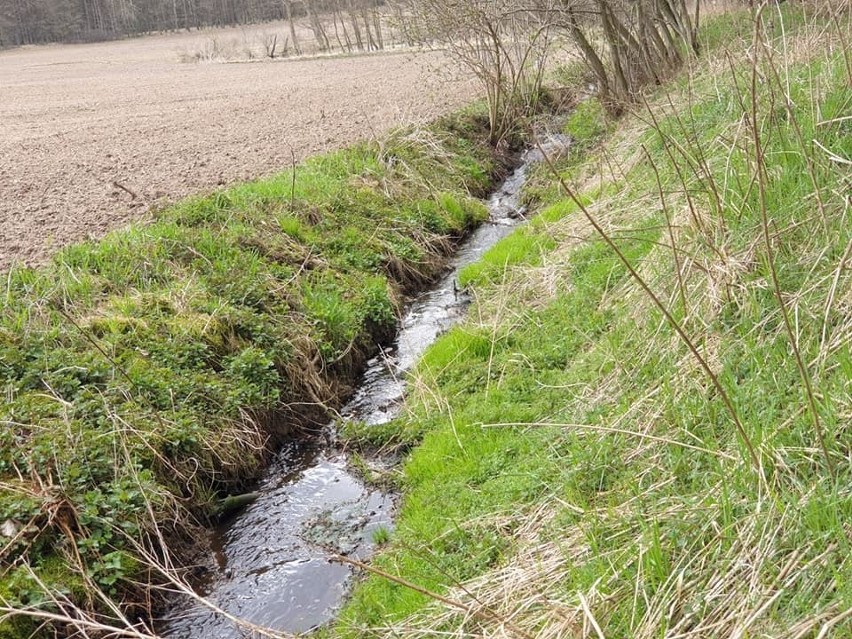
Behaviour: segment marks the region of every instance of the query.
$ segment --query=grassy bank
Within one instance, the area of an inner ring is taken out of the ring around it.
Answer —
[[[0,311],[0,381],[4,394],[0,418],[0,603],[6,609],[65,614],[73,603],[84,609],[101,609],[115,624],[125,625],[99,590],[116,602],[136,600],[143,609],[124,609],[131,620],[148,612],[138,589],[159,578],[139,559],[148,554],[164,563],[163,537],[177,556],[223,495],[239,490],[258,472],[272,447],[299,427],[323,422],[326,408],[338,405],[363,364],[392,333],[404,298],[436,276],[455,241],[487,216],[476,196],[488,190],[500,165],[483,141],[488,127],[476,113],[445,119],[429,129],[400,132],[385,139],[313,159],[282,175],[190,200],[159,213],[155,222],[116,232],[99,241],[68,247],[44,269],[16,269],[4,275]],[[39,619],[15,616],[0,623],[0,637],[25,638],[38,627]]]
[[[415,446],[399,479],[405,494],[398,524],[372,575],[359,587],[335,630],[341,636],[675,637],[852,637],[852,431],[852,231],[849,195],[852,190],[852,76],[849,13],[831,17],[781,4],[755,20],[744,11],[718,17],[703,29],[703,56],[618,123],[606,122],[593,102],[582,107],[568,125],[583,152],[537,172],[527,194],[539,217],[495,247],[461,276],[476,295],[468,322],[448,332],[429,350],[417,368],[406,415],[381,431],[353,428],[352,444]]]

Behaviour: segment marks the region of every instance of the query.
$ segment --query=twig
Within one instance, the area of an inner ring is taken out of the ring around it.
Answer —
[[[644,144],[642,148],[654,172],[657,184],[662,208],[666,219],[666,223],[671,243],[672,252],[675,263],[676,272],[678,283],[678,288],[684,316],[689,316],[689,308],[687,303],[681,265],[673,229],[671,217],[666,199],[664,193],[659,172],[656,164]]]
[[[818,140],[814,139],[813,143],[828,155],[830,160],[836,163],[845,165],[852,166],[852,161],[849,160],[838,155],[823,145]]]
[[[112,183],[113,186],[122,190],[130,195],[132,200],[137,200],[138,196],[135,192],[119,182],[114,180]]]
[[[600,626],[592,613],[585,597],[582,593],[578,593],[582,608],[585,615],[593,627],[599,639],[605,639],[605,637]]]
[[[817,437],[832,481],[836,480],[835,470],[823,432],[815,397],[812,387],[809,373],[805,365],[798,346],[786,303],[783,296],[777,272],[769,227],[767,197],[767,181],[765,160],[758,120],[758,82],[757,53],[752,62],[751,95],[751,124],[753,140],[755,148],[755,168],[758,187],[762,229],[767,253],[767,259],[772,281],[774,293],[779,305],[784,324],[804,388]],[[762,40],[760,33],[760,16],[765,4],[756,10],[754,34],[755,45]]]
[[[291,146],[290,152],[291,152],[292,173],[291,180],[290,209],[292,213],[295,209],[295,201],[296,179],[296,174],[297,166],[295,153]]]
[[[549,170],[557,180],[562,189],[578,207],[590,223],[649,297],[688,348],[706,374],[722,399],[724,404],[731,416],[742,441],[745,445],[755,471],[760,479],[765,481],[759,458],[747,432],[738,415],[728,393],[697,348],[678,321],[673,317],[659,298],[641,276],[577,195],[568,185],[564,178],[555,167],[548,153],[542,147],[538,141],[536,145],[540,151]]]
[[[534,639],[531,635],[503,619],[490,611],[477,609],[458,601],[453,600],[428,590],[401,577],[386,572],[378,568],[351,558],[340,555],[331,556],[331,561],[348,564],[363,570],[370,572],[444,604],[458,609],[466,613],[485,620],[497,623],[521,637],[525,639]]]

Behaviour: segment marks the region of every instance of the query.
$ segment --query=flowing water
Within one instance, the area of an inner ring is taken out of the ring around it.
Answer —
[[[393,495],[365,485],[349,468],[346,454],[329,444],[334,427],[329,426],[331,437],[318,441],[295,441],[282,448],[256,489],[261,497],[213,531],[211,540],[217,567],[198,587],[199,593],[225,612],[259,626],[295,634],[311,630],[331,620],[346,598],[353,579],[353,568],[329,560],[335,553],[366,560],[374,550],[373,536],[379,529],[392,527]],[[369,362],[364,377],[349,404],[340,412],[344,420],[355,420],[376,426],[397,416],[405,394],[405,376],[426,349],[440,335],[463,317],[468,300],[456,287],[458,273],[525,219],[519,196],[531,165],[543,159],[540,150],[529,150],[521,159],[521,164],[488,199],[489,220],[472,234],[453,258],[449,272],[432,289],[415,298],[402,321],[396,342]],[[163,635],[171,639],[230,639],[249,636],[224,617],[199,604],[187,603],[177,606],[165,622]],[[556,134],[541,145],[548,152],[567,148],[569,140]]]

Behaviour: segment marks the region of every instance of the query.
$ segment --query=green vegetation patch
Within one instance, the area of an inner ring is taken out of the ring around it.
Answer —
[[[579,103],[568,118],[563,128],[563,132],[571,137],[575,150],[584,151],[592,147],[603,139],[609,128],[608,116],[603,106],[598,99],[591,97]]]
[[[0,593],[5,606],[40,606],[37,581],[86,605],[78,593],[95,584],[120,601],[132,579],[147,579],[136,563],[156,525],[171,540],[185,538],[197,516],[203,520],[219,495],[235,491],[257,472],[271,446],[318,412],[293,407],[318,403],[334,405],[379,342],[392,336],[403,297],[437,275],[454,243],[487,215],[477,197],[488,189],[498,168],[491,151],[481,142],[487,132],[477,115],[464,115],[423,130],[397,132],[386,139],[309,160],[291,172],[185,201],[160,213],[151,225],[138,225],[64,250],[44,269],[16,269],[4,276],[0,312],[0,382],[5,400],[0,408]],[[26,637],[18,620],[0,631]]]
[[[605,137],[582,110],[571,123],[581,139],[599,140],[585,158],[563,158],[556,167],[619,249],[620,256],[587,224],[577,203],[546,172],[536,174],[528,200],[543,212],[536,223],[515,232],[462,274],[477,299],[467,322],[449,331],[428,350],[418,367],[407,414],[375,433],[357,432],[358,442],[413,445],[403,469],[404,499],[397,526],[375,564],[385,574],[366,577],[334,630],[342,636],[581,636],[634,637],[687,636],[849,636],[849,606],[852,601],[851,492],[852,337],[849,206],[852,82],[843,43],[849,41],[849,28],[781,5],[759,22],[760,43],[746,11],[708,23],[709,55],[687,80],[678,79],[649,98],[651,111],[623,120]],[[665,314],[627,270],[625,259],[655,294]]]

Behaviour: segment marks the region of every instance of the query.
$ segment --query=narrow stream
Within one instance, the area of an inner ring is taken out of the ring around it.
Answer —
[[[210,533],[217,567],[198,587],[198,592],[224,611],[256,625],[289,633],[303,633],[331,620],[346,598],[353,578],[352,567],[330,562],[328,557],[338,553],[364,560],[374,552],[373,536],[378,529],[392,527],[393,496],[367,486],[349,470],[346,455],[323,441],[299,441],[283,446],[256,489],[261,497]],[[388,422],[398,414],[405,394],[405,375],[435,339],[464,316],[468,299],[455,288],[459,270],[472,263],[525,219],[519,197],[531,165],[543,159],[539,150],[526,151],[519,166],[487,200],[490,219],[472,234],[451,261],[451,270],[433,288],[417,297],[403,318],[395,344],[370,361],[359,388],[341,413],[344,420],[356,420],[374,425]],[[249,636],[226,619],[199,604],[185,602],[174,609],[165,623],[162,635],[171,639],[232,639]],[[541,144],[547,152],[567,148],[568,138],[555,134]]]

